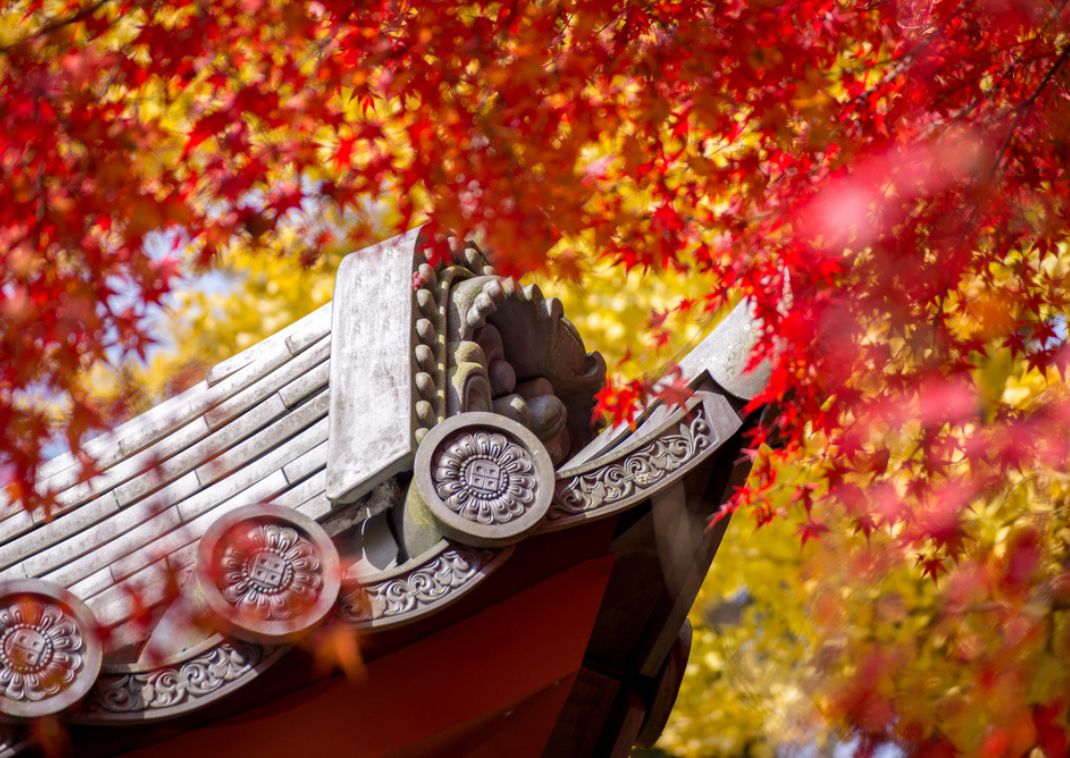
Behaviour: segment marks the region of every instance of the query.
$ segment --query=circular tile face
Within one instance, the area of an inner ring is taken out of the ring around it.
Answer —
[[[322,620],[332,607],[340,588],[340,567],[337,552],[329,537],[317,523],[288,508],[268,505],[249,505],[226,514],[213,524],[200,543],[197,569],[200,588],[207,604],[225,630],[243,639],[269,644],[294,640],[308,632]]]
[[[102,666],[102,647],[94,629],[95,625],[92,613],[82,601],[60,586],[42,580],[27,579],[0,582],[0,713],[17,718],[34,718],[58,713],[77,703],[94,684]]]
[[[534,529],[546,513],[553,495],[554,473],[549,454],[536,436],[520,424],[497,414],[477,412],[459,414],[434,427],[420,443],[415,460],[415,481],[420,495],[447,535],[463,543],[479,546],[505,545],[515,542]]]

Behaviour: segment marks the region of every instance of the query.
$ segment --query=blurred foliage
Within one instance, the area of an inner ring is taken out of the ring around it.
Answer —
[[[30,508],[55,505],[35,484],[44,444],[63,433],[74,453],[86,434],[191,382],[209,365],[325,301],[338,255],[335,230],[362,244],[429,220],[427,254],[443,255],[450,235],[482,234],[508,273],[549,270],[573,283],[557,285],[589,338],[623,377],[600,396],[602,408],[626,418],[662,362],[696,335],[708,309],[747,294],[765,326],[760,349],[778,358],[762,397],[779,411],[758,433],[755,473],[734,507],[748,505],[759,523],[788,521],[753,534],[746,518],[733,525],[732,550],[758,544],[755,555],[726,553],[697,611],[717,632],[699,633],[694,673],[665,744],[685,753],[767,752],[773,742],[820,743],[826,728],[856,735],[862,752],[889,739],[917,753],[1016,756],[1031,749],[1064,755],[1067,743],[1066,609],[1070,601],[1065,478],[1070,459],[1065,316],[1069,310],[1070,13],[1065,3],[796,0],[790,2],[368,3],[224,0],[201,4],[17,0],[0,8],[0,370],[0,471],[7,496]],[[151,349],[148,314],[170,301],[169,338],[145,368],[120,361]],[[190,256],[232,281],[224,292],[203,279],[171,297]],[[798,562],[771,584],[761,564],[794,538]],[[85,395],[81,381],[89,370],[112,405]],[[43,396],[67,403],[58,417],[33,400]],[[175,244],[148,255],[146,242],[162,233]],[[667,269],[644,280],[634,270]]]

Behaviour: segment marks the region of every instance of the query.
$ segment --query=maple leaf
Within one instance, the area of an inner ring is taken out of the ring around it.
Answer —
[[[351,164],[353,151],[357,138],[353,136],[349,136],[340,138],[332,160],[337,168],[348,168]]]
[[[671,407],[683,409],[687,407],[688,402],[694,395],[694,391],[684,378],[681,369],[677,366],[669,372],[668,376],[656,385],[654,389],[654,396]]]
[[[596,404],[594,411],[595,416],[605,415],[609,417],[610,422],[615,425],[626,424],[634,429],[636,416],[648,394],[648,389],[645,383],[638,380],[634,380],[619,386],[609,382],[595,395]]]
[[[340,622],[329,623],[317,630],[307,643],[313,654],[315,671],[322,674],[339,668],[350,682],[358,683],[364,680],[365,671],[356,632],[346,624]]]
[[[275,218],[279,219],[289,210],[295,208],[300,208],[305,195],[301,187],[296,184],[287,184],[281,186],[271,193],[271,199],[267,207],[275,211]]]
[[[943,559],[937,556],[933,556],[927,557],[919,555],[917,558],[917,565],[921,567],[923,576],[930,577],[935,584],[941,574],[946,573],[946,569]]]
[[[804,545],[810,540],[819,540],[821,536],[829,531],[829,527],[815,521],[809,517],[806,521],[797,526],[796,531],[801,540],[801,544]]]
[[[191,153],[199,147],[203,142],[230,127],[233,122],[233,114],[230,110],[222,109],[207,115],[199,119],[188,133],[183,155],[184,159],[189,157]]]

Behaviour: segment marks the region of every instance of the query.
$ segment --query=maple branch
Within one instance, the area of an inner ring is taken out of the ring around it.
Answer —
[[[15,48],[25,44],[30,41],[50,34],[62,28],[81,21],[89,17],[111,0],[97,0],[81,10],[69,16],[57,19],[47,23],[25,37],[15,42],[0,47],[0,54],[5,54]]]
[[[1065,62],[1070,54],[1070,44],[1064,49],[1053,65],[1048,71],[1032,94],[1016,108],[1017,114],[997,153],[993,166],[989,173],[989,182],[997,171],[1005,153],[1009,150],[1011,142],[1024,115],[1025,111],[1032,108],[1040,94]],[[1037,37],[1040,38],[1062,14],[1070,0],[1064,0],[1047,18]]]
[[[1048,70],[1038,86],[1021,107],[1032,106],[1054,76],[1070,57],[1070,45],[1067,45],[1057,59],[1053,66]]]
[[[1033,107],[1044,90],[1070,57],[1070,45],[1067,45],[1030,95],[1015,108],[1015,117],[998,151],[994,162],[989,174],[989,181],[993,178],[1009,149],[1020,125],[1025,116]]]
[[[941,25],[932,29],[914,46],[906,51],[897,59],[890,59],[888,63],[899,63],[894,68],[855,99],[856,103],[864,103],[886,83],[892,80],[909,67],[910,63],[931,47],[935,39],[942,35],[949,19],[944,19]]]

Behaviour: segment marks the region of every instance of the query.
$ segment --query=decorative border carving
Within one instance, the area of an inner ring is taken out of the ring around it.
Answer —
[[[421,564],[396,576],[360,586],[340,597],[336,609],[337,618],[357,628],[378,628],[402,624],[414,617],[445,606],[459,599],[501,564],[511,554],[511,549],[502,550],[473,548],[457,545],[449,545]]]
[[[186,661],[156,668],[149,671],[102,675],[83,706],[83,710],[74,720],[89,723],[105,721],[136,721],[174,716],[203,706],[239,687],[281,657],[288,647],[268,647],[227,638]]]
[[[638,434],[636,439],[577,469],[560,473],[555,488],[555,496],[542,529],[548,531],[564,528],[583,521],[602,518],[630,507],[650,495],[654,489],[676,480],[715,451],[739,429],[742,422],[723,395],[698,390],[684,408],[676,411],[648,434]]]
[[[618,502],[638,492],[652,488],[716,441],[706,420],[701,412],[695,412],[678,423],[676,433],[659,436],[646,446],[618,462],[604,466],[591,473],[577,476],[557,488],[551,518],[586,512]]]

